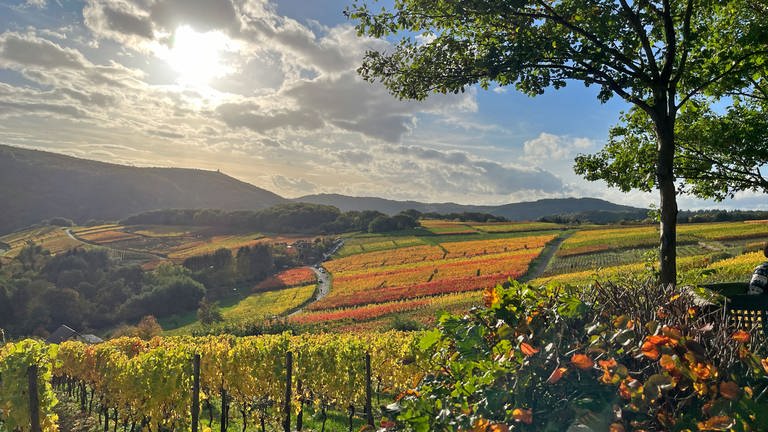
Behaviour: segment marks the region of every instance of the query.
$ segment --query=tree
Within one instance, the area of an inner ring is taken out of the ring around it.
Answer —
[[[346,12],[357,24],[358,33],[376,37],[398,34],[404,35],[391,52],[368,51],[359,70],[364,79],[381,82],[399,98],[423,99],[432,93],[457,93],[476,83],[487,89],[493,81],[501,86],[512,85],[530,95],[539,95],[549,88],[559,89],[572,80],[599,87],[598,98],[603,103],[616,95],[647,115],[653,127],[653,178],[660,197],[660,282],[667,284],[676,282],[676,224],[677,208],[675,179],[676,123],[679,111],[693,102],[710,103],[706,95],[721,96],[732,90],[750,88],[749,80],[759,70],[768,50],[768,21],[761,18],[761,6],[752,0],[563,0],[555,2],[547,0],[447,0],[436,2],[428,0],[402,0],[395,3],[395,9],[372,13],[364,3],[356,2]]]
[[[223,317],[221,312],[216,303],[209,302],[205,297],[199,302],[199,307],[197,313],[198,320],[205,325],[210,325],[214,323],[223,321]]]
[[[700,197],[722,200],[744,190],[768,192],[768,178],[760,169],[768,164],[768,98],[762,100],[757,96],[753,98],[735,98],[735,103],[720,115],[702,104],[693,104],[680,112],[675,130],[678,152],[675,162],[675,171],[679,177],[678,190]],[[623,190],[637,189],[649,191],[656,185],[652,170],[655,145],[654,138],[648,131],[652,129],[651,121],[644,112],[634,109],[622,117],[622,124],[611,129],[609,143],[595,155],[578,155],[576,162],[576,171],[591,180],[602,179]],[[765,90],[756,86],[758,93]]]
[[[155,317],[151,315],[147,315],[142,318],[139,322],[136,327],[137,331],[137,336],[142,339],[148,340],[154,337],[162,334],[162,328]]]

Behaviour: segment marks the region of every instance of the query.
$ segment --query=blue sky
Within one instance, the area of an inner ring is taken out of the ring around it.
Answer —
[[[42,149],[86,158],[143,166],[170,166],[215,169],[289,197],[321,192],[440,202],[494,204],[554,197],[591,196],[643,207],[655,202],[656,194],[624,193],[582,180],[572,172],[574,155],[599,151],[625,103],[616,99],[600,105],[595,90],[576,83],[533,99],[510,88],[471,89],[460,95],[436,95],[422,102],[397,101],[382,86],[362,81],[355,72],[366,49],[388,49],[389,42],[358,37],[342,12],[348,1],[267,0],[45,0],[0,1],[0,143]],[[716,206],[730,208],[766,208],[764,196],[744,194]],[[713,203],[682,197],[679,206],[684,209],[714,207]]]

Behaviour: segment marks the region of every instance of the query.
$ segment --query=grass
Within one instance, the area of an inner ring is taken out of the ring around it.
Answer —
[[[425,229],[435,235],[464,234],[473,234],[477,232],[476,229],[464,222],[460,222],[440,220],[421,220],[420,223]]]
[[[312,284],[303,286],[267,292],[255,293],[243,298],[234,297],[223,303],[221,309],[225,322],[239,322],[271,316],[280,315],[303,304],[311,298],[315,290],[316,285]],[[160,324],[166,330],[165,334],[169,336],[189,334],[194,330],[202,328],[202,324],[198,323],[195,311],[185,314],[161,320]]]
[[[540,231],[560,229],[564,229],[566,226],[560,224],[545,222],[517,222],[513,223],[505,222],[500,222],[498,223],[472,224],[471,227],[477,230],[488,233],[498,233],[521,232]]]
[[[345,238],[344,246],[337,252],[336,257],[342,257],[362,253],[369,252],[393,249],[411,246],[415,246],[425,244],[421,237],[410,235],[399,236],[370,234],[366,235],[354,236]]]

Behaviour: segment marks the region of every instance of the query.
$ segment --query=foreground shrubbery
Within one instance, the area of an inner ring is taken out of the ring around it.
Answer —
[[[567,288],[533,288],[515,283],[511,287],[490,289],[483,294],[487,308],[474,310],[464,317],[442,316],[439,327],[422,338],[420,346],[431,354],[432,372],[425,376],[417,390],[401,398],[398,421],[402,427],[419,431],[453,430],[490,431],[526,430],[531,431],[605,431],[768,430],[768,402],[764,394],[768,388],[768,365],[762,333],[738,331],[725,323],[721,308],[697,305],[693,294],[648,283],[630,285],[597,285],[587,290],[572,291]]]

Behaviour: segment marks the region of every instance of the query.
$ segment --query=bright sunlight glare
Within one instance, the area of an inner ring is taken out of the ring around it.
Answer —
[[[231,68],[224,64],[221,57],[223,52],[234,50],[234,43],[223,33],[216,31],[201,33],[194,30],[188,26],[180,26],[175,31],[171,48],[163,56],[167,62],[179,75],[177,80],[178,84],[194,87],[207,87],[212,79],[223,76],[231,72]]]

